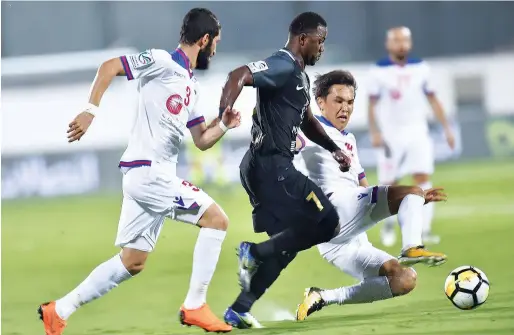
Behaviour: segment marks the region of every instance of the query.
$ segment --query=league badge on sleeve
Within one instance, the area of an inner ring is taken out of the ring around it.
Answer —
[[[268,66],[266,62],[264,61],[259,61],[255,62],[252,62],[248,64],[247,65],[251,72],[254,73],[255,73],[267,70],[268,68]]]
[[[141,52],[141,53],[128,56],[129,60],[130,58],[131,65],[133,69],[142,69],[147,67],[154,63],[155,61],[152,54],[150,50],[148,50]]]

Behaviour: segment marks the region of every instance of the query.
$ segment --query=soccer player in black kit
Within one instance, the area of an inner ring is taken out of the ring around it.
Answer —
[[[290,24],[288,40],[286,46],[264,60],[247,64],[230,72],[222,92],[220,112],[232,107],[244,86],[257,87],[257,105],[253,114],[252,141],[240,165],[241,182],[249,196],[253,209],[252,215],[255,233],[266,232],[271,238],[261,243],[242,242],[238,248],[239,264],[239,280],[243,290],[235,303],[225,311],[225,322],[239,328],[260,327],[249,311],[251,307],[277,279],[280,273],[295,257],[296,253],[331,239],[335,234],[339,219],[335,210],[325,194],[310,180],[295,169],[292,162],[294,155],[297,133],[300,128],[309,139],[331,152],[345,173],[349,169],[350,161],[327,135],[310,110],[309,79],[304,70],[306,65],[314,65],[322,54],[327,33],[327,22],[317,13],[307,12],[299,15]]]

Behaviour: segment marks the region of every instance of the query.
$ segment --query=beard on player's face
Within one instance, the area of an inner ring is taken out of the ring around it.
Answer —
[[[201,70],[207,70],[209,66],[210,60],[210,58],[212,54],[212,49],[213,39],[210,39],[208,43],[205,48],[201,49],[198,54],[197,59],[196,65],[196,69]]]
[[[407,51],[402,50],[398,51],[394,54],[397,59],[400,60],[404,60],[408,55],[408,51]]]
[[[315,65],[318,60],[320,55],[316,52],[312,52],[307,55],[304,60],[306,66],[307,65],[311,66]]]
[[[403,60],[407,58],[411,49],[409,45],[404,44],[402,45],[397,45],[392,48],[392,53],[396,59],[401,60]]]

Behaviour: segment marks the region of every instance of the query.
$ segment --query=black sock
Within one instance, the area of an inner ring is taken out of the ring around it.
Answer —
[[[257,299],[253,293],[249,292],[241,291],[241,292],[234,303],[233,303],[231,307],[235,312],[240,313],[245,313],[249,312],[254,303],[258,300]]]
[[[249,312],[253,305],[266,291],[275,281],[279,276],[282,270],[294,259],[296,255],[283,255],[276,257],[272,257],[270,258],[258,268],[257,272],[252,279],[250,290],[250,292],[241,292],[236,300],[231,307],[236,313],[244,313]]]
[[[250,247],[250,252],[253,257],[260,261],[264,261],[267,258],[275,254],[275,242],[270,239],[267,240],[259,243],[252,244]]]

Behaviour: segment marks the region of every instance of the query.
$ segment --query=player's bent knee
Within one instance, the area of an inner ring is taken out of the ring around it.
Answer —
[[[412,269],[401,266],[397,260],[393,259],[383,264],[378,274],[382,276],[387,276],[389,283],[393,296],[399,296],[407,294],[415,288],[417,276],[416,272]]]
[[[227,230],[229,225],[229,221],[228,217],[222,209],[214,202],[205,212],[199,221],[197,225],[204,228],[208,228],[225,231]]]
[[[122,263],[129,273],[133,276],[137,275],[144,269],[147,257],[148,257],[148,252],[138,250],[129,248],[123,248],[120,254]]]
[[[403,268],[390,278],[390,283],[391,289],[393,296],[398,296],[405,295],[409,293],[414,289],[416,285],[417,275],[412,269],[408,268]]]

